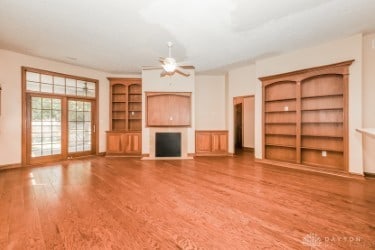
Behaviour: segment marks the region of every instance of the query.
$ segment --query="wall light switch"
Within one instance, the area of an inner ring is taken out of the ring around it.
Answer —
[[[375,49],[375,39],[373,39],[371,44],[372,46],[371,45],[372,49]]]
[[[322,151],[322,157],[327,157],[327,151]]]

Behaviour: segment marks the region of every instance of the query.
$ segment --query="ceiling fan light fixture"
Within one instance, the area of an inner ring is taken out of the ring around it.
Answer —
[[[170,73],[175,71],[177,66],[176,63],[175,59],[171,58],[166,58],[164,61],[163,67],[166,72]]]

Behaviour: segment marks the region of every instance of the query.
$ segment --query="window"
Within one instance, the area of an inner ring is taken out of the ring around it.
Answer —
[[[54,76],[50,74],[45,74],[32,71],[26,71],[26,92],[35,92],[55,94],[62,95],[84,97],[95,97],[96,93],[96,83],[91,81],[78,80],[68,77]]]

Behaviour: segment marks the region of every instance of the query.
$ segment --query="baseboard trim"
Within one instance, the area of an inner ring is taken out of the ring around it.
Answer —
[[[292,169],[299,171],[309,172],[318,174],[335,176],[353,179],[360,180],[365,180],[365,176],[360,174],[354,173],[337,171],[333,170],[319,168],[307,166],[306,165],[291,163],[281,162],[265,159],[255,159],[253,160],[257,163],[267,164],[270,165],[275,166]]]
[[[371,178],[375,178],[375,173],[364,172],[365,177]]]
[[[106,152],[100,152],[95,155],[99,156],[105,156],[106,154]]]
[[[254,148],[248,147],[243,147],[242,150],[248,152],[254,152]]]
[[[0,170],[12,169],[21,168],[22,166],[22,164],[20,163],[16,163],[14,164],[10,164],[0,165]]]
[[[219,154],[211,153],[195,153],[194,156],[198,157],[202,156],[207,157],[222,157],[233,156],[233,153],[217,153]]]
[[[195,157],[197,155],[194,153],[188,153],[187,156],[190,157]]]

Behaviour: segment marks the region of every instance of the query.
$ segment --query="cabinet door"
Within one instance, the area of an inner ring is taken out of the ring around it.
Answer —
[[[169,112],[168,116],[169,120],[169,125],[172,126],[190,126],[190,116],[191,116],[190,112],[191,108],[190,107],[191,103],[190,100],[190,96],[171,95],[169,98],[169,104],[168,106]]]
[[[107,133],[107,154],[111,154],[114,153],[114,154],[118,153],[122,153],[122,134],[120,133]]]
[[[169,114],[169,95],[164,94],[162,95],[149,96],[147,99],[147,125],[150,126],[168,126],[170,117]]]
[[[123,137],[125,142],[125,146],[124,150],[126,154],[130,154],[135,155],[141,154],[141,133],[127,133],[123,135]]]
[[[197,154],[202,153],[211,153],[212,148],[211,145],[211,132],[196,132],[196,152]]]
[[[212,135],[212,152],[215,153],[219,153],[223,154],[227,153],[228,149],[228,138],[227,133],[221,132],[213,132]]]

